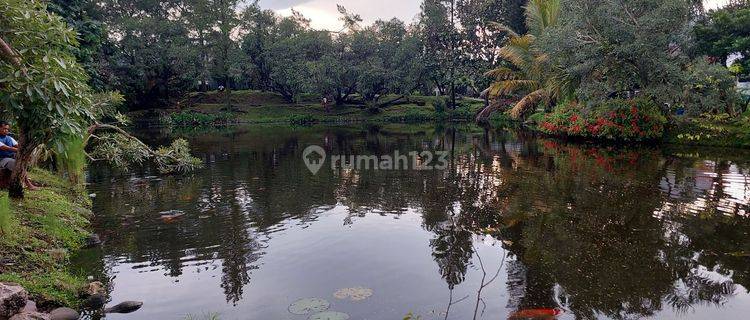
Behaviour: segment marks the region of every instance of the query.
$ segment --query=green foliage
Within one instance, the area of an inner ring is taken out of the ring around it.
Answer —
[[[696,116],[705,113],[722,113],[737,114],[740,109],[740,97],[737,90],[735,77],[732,76],[727,68],[717,64],[711,64],[700,58],[688,66],[687,71],[687,84],[685,90],[686,95],[683,101],[685,107],[688,114],[692,116]]]
[[[105,90],[112,87],[114,79],[108,74],[111,67],[106,59],[104,49],[110,45],[107,36],[107,31],[102,21],[97,20],[98,13],[96,3],[90,0],[52,0],[48,2],[48,11],[55,13],[64,19],[69,27],[75,30],[79,44],[72,52],[90,77],[89,84],[94,90]]]
[[[203,166],[203,161],[192,156],[190,153],[189,143],[183,139],[177,139],[172,142],[170,146],[159,147],[152,156],[152,159],[155,163],[160,173],[187,173]]]
[[[162,106],[168,104],[172,98],[180,96],[189,89],[197,86],[196,80],[203,81],[215,80],[212,73],[218,73],[217,77],[224,81],[229,69],[225,67],[227,59],[233,48],[226,43],[226,24],[234,24],[234,19],[218,19],[234,1],[217,2],[211,1],[131,1],[105,0],[95,7],[96,14],[100,15],[109,32],[118,34],[118,37],[110,37],[111,42],[104,60],[112,66],[113,81],[126,97],[129,106],[135,108]]]
[[[728,114],[704,114],[700,116],[684,120],[669,128],[666,141],[675,144],[726,147],[738,147],[745,148],[750,147],[750,115],[745,115],[741,117],[734,117]]]
[[[44,4],[37,0],[1,0],[0,9],[4,14],[0,17],[0,27],[2,39],[16,51],[18,56],[14,57],[4,57],[0,66],[0,100],[16,118],[20,131],[28,136],[26,144],[32,148],[38,144],[44,143],[56,135],[62,134],[75,135],[82,133],[83,124],[93,119],[90,90],[87,84],[88,77],[71,52],[77,45],[75,33],[67,27],[60,17],[47,12]],[[12,59],[18,59],[18,64],[14,63]]]
[[[201,160],[192,156],[190,150],[188,142],[183,139],[178,139],[172,142],[170,146],[163,146],[154,151],[152,149],[139,140],[121,131],[107,132],[99,136],[90,153],[91,158],[98,161],[105,161],[114,167],[121,170],[126,171],[133,165],[142,165],[147,159],[155,164],[160,173],[187,173],[195,170],[203,165]]]
[[[666,120],[661,114],[660,110],[653,101],[646,99],[635,99],[631,100],[619,99],[612,99],[603,104],[585,112],[577,104],[564,104],[556,107],[553,112],[544,116],[538,126],[541,131],[548,134],[622,141],[638,141],[662,138]]]
[[[540,50],[537,43],[537,39],[543,36],[548,30],[557,26],[561,10],[561,0],[532,0],[526,8],[525,17],[529,33],[525,35],[519,35],[505,26],[497,25],[498,28],[509,33],[509,37],[505,44],[499,51],[499,55],[511,65],[498,67],[486,73],[495,81],[490,85],[488,95],[493,98],[500,98],[517,95],[519,99],[510,111],[510,115],[517,119],[527,114],[540,104],[547,106],[556,101],[569,99],[576,86],[566,72],[549,59],[544,51]],[[495,107],[492,103],[483,113]]]
[[[600,105],[613,97],[638,94],[651,98],[660,106],[665,104],[676,105],[680,103],[685,82],[684,65],[689,61],[686,52],[690,47],[689,38],[689,28],[691,20],[691,4],[686,0],[638,0],[634,1],[562,0],[561,18],[557,27],[548,29],[537,41],[538,47],[554,61],[554,65],[561,66],[574,83],[578,84],[576,94],[579,100],[590,106]]]
[[[697,22],[693,30],[696,41],[696,48],[699,53],[710,56],[715,57],[720,63],[725,64],[732,53],[743,55],[735,63],[736,67],[735,72],[742,77],[746,77],[750,76],[750,2],[746,1],[739,1],[734,4],[718,9],[710,11]]]
[[[91,158],[96,161],[105,161],[114,167],[123,170],[127,170],[130,165],[141,165],[149,156],[148,150],[138,141],[129,138],[129,137],[119,133],[109,132],[97,136],[99,137],[89,153]]]

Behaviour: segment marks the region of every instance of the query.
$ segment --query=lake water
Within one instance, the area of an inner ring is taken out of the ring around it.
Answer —
[[[489,130],[473,126],[397,125],[376,126],[354,125],[342,127],[310,127],[258,126],[194,132],[138,131],[139,135],[155,145],[176,137],[188,138],[196,155],[205,160],[205,168],[186,176],[159,176],[149,168],[124,174],[93,167],[89,175],[90,192],[95,194],[93,227],[106,243],[102,248],[82,252],[75,260],[77,270],[107,283],[112,301],[141,300],[144,308],[130,315],[109,315],[106,319],[183,319],[188,315],[219,313],[222,319],[303,320],[311,316],[291,314],[290,305],[302,298],[320,298],[330,303],[328,310],[346,313],[353,319],[402,320],[409,312],[424,319],[549,319],[557,312],[557,319],[747,319],[750,314],[750,156],[747,151],[721,149],[652,147],[626,148],[565,143],[519,131]],[[315,176],[306,167],[302,152],[310,145],[320,145],[328,155],[391,155],[398,152],[446,151],[447,168],[428,170],[379,170],[359,168],[331,168],[330,158]],[[340,299],[334,293],[343,288],[359,288],[357,299]],[[161,216],[167,210],[179,210],[185,214],[169,220]]]

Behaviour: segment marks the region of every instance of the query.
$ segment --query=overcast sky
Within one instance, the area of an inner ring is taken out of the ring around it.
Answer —
[[[312,27],[316,29],[323,29],[336,30],[341,29],[342,23],[338,20],[339,16],[337,9],[336,4],[342,4],[351,12],[359,14],[363,17],[365,23],[368,24],[373,22],[378,19],[389,19],[395,17],[408,22],[413,21],[419,12],[421,0],[260,0],[260,4],[264,8],[275,10],[280,14],[285,15],[291,14],[292,8],[300,12],[306,17],[311,20]],[[704,0],[706,8],[714,8],[729,1],[727,0]]]

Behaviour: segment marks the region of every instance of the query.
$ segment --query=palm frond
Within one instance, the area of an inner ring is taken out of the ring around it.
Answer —
[[[489,22],[488,25],[489,26],[495,29],[500,32],[504,32],[508,34],[509,37],[519,37],[521,36],[510,27],[504,24],[497,22]]]
[[[561,5],[560,0],[530,0],[525,10],[526,23],[530,33],[538,36],[542,34],[547,28],[556,24],[560,14]]]
[[[502,80],[506,80],[517,79],[516,71],[511,69],[507,67],[499,67],[485,73],[485,76],[494,78],[495,79],[499,81]]]
[[[530,93],[524,97],[518,102],[514,106],[510,111],[510,116],[516,119],[519,119],[531,109],[535,107],[540,101],[548,99],[548,92],[544,89],[539,89]]]
[[[490,96],[495,97],[512,94],[517,92],[523,89],[527,92],[537,90],[539,86],[539,82],[532,80],[507,80],[495,82],[490,85]]]

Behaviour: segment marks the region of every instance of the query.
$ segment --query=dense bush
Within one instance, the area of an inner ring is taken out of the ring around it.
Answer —
[[[590,138],[615,140],[638,141],[659,138],[663,135],[666,120],[654,102],[646,99],[612,99],[597,107],[588,110],[580,108],[576,103],[559,105],[552,113],[545,115],[539,124],[539,129],[543,132],[548,134]]]
[[[708,63],[705,59],[699,58],[688,66],[687,75],[687,85],[685,89],[685,95],[684,104],[686,113],[691,116],[697,116],[704,113],[723,113],[736,114],[741,112],[741,98],[736,86],[736,79],[727,68],[721,65]]]

